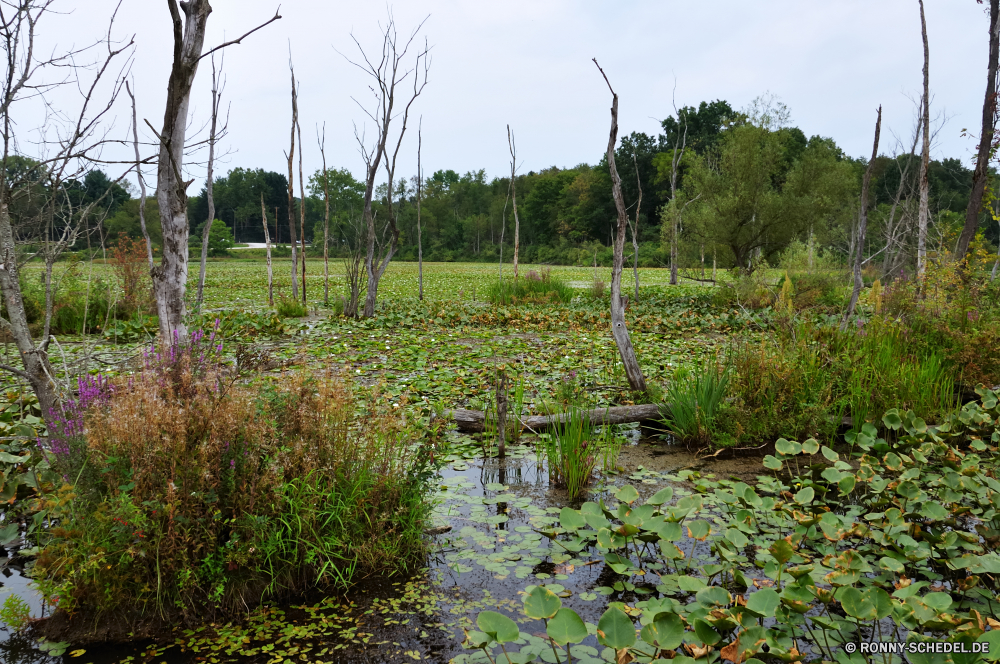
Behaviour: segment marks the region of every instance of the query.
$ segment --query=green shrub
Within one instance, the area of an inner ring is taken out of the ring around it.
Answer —
[[[539,273],[532,270],[522,277],[495,282],[488,287],[486,294],[487,300],[494,304],[503,305],[569,303],[573,298],[575,293],[574,289],[564,282],[557,278],[552,276],[550,269]]]
[[[712,442],[721,447],[735,442],[730,436],[714,436],[716,420],[728,388],[731,368],[727,360],[721,363],[712,358],[691,369],[682,369],[676,373],[665,394],[666,403],[664,407],[665,415],[663,422],[668,432],[681,441],[689,445],[697,445]]]
[[[280,294],[276,306],[277,315],[281,318],[300,318],[308,315],[308,307],[300,301],[292,298],[284,294]]]
[[[34,572],[35,582],[48,600],[65,612],[82,611],[97,617],[112,611],[166,617],[180,614],[193,622],[234,615],[263,601],[320,586],[344,586],[366,572],[396,573],[412,567],[422,550],[422,524],[429,510],[424,500],[429,454],[415,454],[413,425],[398,410],[388,409],[380,418],[357,417],[362,411],[349,385],[333,375],[284,376],[279,382],[245,382],[216,361],[214,340],[195,337],[191,346],[146,355],[146,369],[131,377],[97,385],[81,402],[82,410],[55,429],[51,446],[57,468],[79,481],[48,498],[46,509],[59,522],[43,542]],[[84,464],[94,472],[67,472]]]

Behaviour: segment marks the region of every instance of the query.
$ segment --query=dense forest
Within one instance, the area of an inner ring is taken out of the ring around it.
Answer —
[[[808,136],[798,127],[786,126],[787,109],[772,100],[759,101],[743,111],[734,110],[728,102],[719,100],[685,108],[664,120],[658,137],[636,132],[622,138],[616,153],[626,202],[633,217],[642,192],[637,224],[641,266],[667,266],[673,224],[662,222],[666,215],[679,213],[679,263],[684,266],[715,257],[720,268],[742,265],[759,256],[771,262],[794,241],[812,245],[829,260],[840,263],[849,252],[865,160],[847,156],[831,137]],[[517,175],[515,184],[521,232],[521,260],[528,262],[577,265],[608,264],[615,211],[606,157],[594,164],[549,168]],[[421,214],[425,261],[497,261],[503,244],[505,260],[511,259],[513,243],[513,205],[509,177],[489,177],[485,171],[437,170],[423,180]],[[874,171],[873,190],[876,204],[866,250],[899,268],[914,241],[918,198],[919,154],[880,155]],[[288,243],[288,177],[269,170],[236,168],[214,182],[216,215],[238,242],[264,242],[260,199],[268,213],[272,242]],[[932,160],[929,173],[933,234],[939,244],[957,236],[968,201],[972,172],[958,158]],[[341,256],[358,246],[364,187],[346,167],[326,171],[331,208],[330,251]],[[401,260],[417,260],[417,178],[399,182],[393,198],[398,208]],[[124,192],[107,200],[105,226],[108,237],[141,237],[138,220],[139,201]],[[305,203],[307,240],[318,253],[323,238],[324,202],[323,172],[312,174]],[[193,238],[208,216],[206,191],[190,198],[189,217]],[[155,243],[158,238],[158,217],[155,198],[147,200],[147,217]],[[990,242],[997,243],[1000,232],[985,211],[980,224]],[[385,184],[375,193],[376,209],[385,208]],[[94,181],[83,188],[102,192],[103,183]]]

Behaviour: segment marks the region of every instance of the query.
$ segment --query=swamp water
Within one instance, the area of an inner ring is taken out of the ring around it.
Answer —
[[[527,445],[509,447],[507,459],[454,457],[438,474],[432,527],[450,526],[451,531],[433,536],[425,571],[410,578],[368,578],[343,597],[310,598],[301,605],[261,610],[242,628],[213,626],[191,631],[178,629],[168,644],[139,643],[65,648],[57,657],[34,640],[11,634],[0,626],[0,663],[23,664],[149,662],[153,664],[328,662],[342,663],[479,661],[475,651],[462,649],[463,627],[472,630],[480,610],[501,611],[521,624],[521,630],[543,638],[544,626],[523,616],[521,594],[529,585],[545,585],[588,622],[596,623],[610,601],[633,602],[656,595],[657,576],[650,573],[648,583],[637,582],[634,590],[623,588],[596,549],[570,553],[537,531],[557,524],[563,506],[578,508],[582,500],[570,501],[565,491],[550,487],[547,468]],[[644,498],[669,485],[678,496],[690,493],[672,474],[686,468],[749,481],[763,470],[756,459],[699,460],[679,447],[656,445],[635,436],[618,457],[621,473],[599,476],[584,499],[594,501],[611,496],[618,487],[631,483]],[[0,600],[14,592],[30,604],[33,618],[44,615],[41,600],[17,567],[4,566],[0,580]],[[608,662],[593,636],[573,650],[575,662]],[[680,548],[701,557],[709,555],[708,544],[685,539]],[[541,657],[544,661],[555,661],[550,651]]]

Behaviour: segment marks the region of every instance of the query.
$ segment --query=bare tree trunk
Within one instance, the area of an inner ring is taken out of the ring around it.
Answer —
[[[292,120],[290,142],[290,151],[287,155],[288,169],[288,216],[291,250],[291,287],[293,300],[298,300],[298,289],[297,285],[298,269],[297,238],[294,199],[294,173],[293,168],[295,149],[295,137],[298,120],[297,113],[297,88],[292,61],[290,56],[289,64],[291,72],[292,92]]]
[[[516,147],[514,139],[508,124],[508,131],[509,147],[511,155],[511,188],[513,203],[513,212],[515,220],[514,247],[513,266],[515,283],[518,277],[519,247],[519,219],[516,201]]]
[[[306,281],[306,250],[305,246],[306,234],[305,224],[306,200],[304,189],[303,155],[304,151],[304,145],[301,134],[301,126],[298,120],[297,108],[295,115],[299,146],[299,168],[300,202],[301,258],[302,266],[302,303],[307,306]],[[297,92],[295,96],[297,105]]]
[[[402,62],[423,24],[417,27],[403,46],[399,42],[394,20],[391,15],[383,30],[383,57],[374,61],[364,57],[365,64],[353,63],[368,73],[377,83],[377,109],[368,116],[377,122],[378,136],[374,149],[368,149],[361,137],[356,134],[366,165],[366,184],[363,213],[366,245],[365,268],[367,279],[367,289],[363,314],[367,319],[375,316],[378,285],[398,247],[399,231],[392,203],[392,189],[397,158],[406,130],[410,109],[427,84],[429,69],[429,47],[425,41],[425,47],[416,57],[416,62],[413,70],[401,69]],[[376,256],[377,233],[372,205],[372,200],[379,168],[384,158],[388,175],[387,203],[389,216],[383,236],[388,235],[388,246]],[[393,111],[396,101],[396,85],[405,80],[412,73],[414,78],[412,94],[402,114],[401,128],[391,160],[387,152],[390,128],[394,118]],[[422,77],[418,70],[423,63]]]
[[[627,214],[621,190],[621,181],[617,171],[614,154],[618,130],[618,97],[600,66],[594,58],[595,64],[601,72],[613,96],[611,115],[612,119],[607,154],[618,218],[614,243],[614,256],[611,291],[612,332],[619,350],[628,381],[633,392],[647,393],[647,385],[634,351],[625,320],[624,313],[625,308],[621,293],[621,278],[624,260],[623,254],[627,222]]]
[[[717,251],[715,246],[713,246],[713,258],[712,275],[712,279],[713,283],[717,283]]]
[[[417,187],[417,232],[418,254],[418,297],[422,302],[424,293],[423,288],[422,255],[422,238],[421,215],[422,183],[422,169],[421,162],[422,140],[422,116],[418,128],[418,164]]]
[[[848,307],[844,315],[840,328],[842,332],[846,330],[848,322],[854,314],[861,291],[863,287],[862,270],[867,229],[870,184],[877,158],[880,138],[882,110],[880,105],[878,112],[872,156],[863,177],[858,227],[856,235],[856,248],[854,264],[854,286]]]
[[[505,199],[505,203],[502,215],[502,224],[500,240],[499,265],[498,278],[501,283],[502,281],[503,265],[503,257],[504,241],[506,225],[506,213],[507,207],[510,201],[510,195],[513,184],[513,180],[511,182]]]
[[[185,295],[188,272],[188,250],[187,185],[183,173],[184,151],[189,118],[188,113],[191,90],[202,54],[207,20],[212,10],[207,0],[191,0],[178,6],[177,0],[167,0],[173,25],[174,45],[174,56],[168,87],[163,125],[160,135],[160,150],[158,164],[157,196],[162,229],[163,251],[161,263],[153,269],[152,276],[158,311],[161,342],[167,344],[187,340]]]
[[[956,257],[959,261],[965,258],[979,225],[979,214],[982,207],[984,194],[989,180],[989,164],[993,147],[997,118],[997,88],[998,66],[1000,62],[1000,0],[990,0],[990,22],[988,76],[982,115],[982,124],[976,165],[973,174],[972,187],[964,225],[956,247]]]
[[[147,199],[147,191],[141,167],[142,162],[139,145],[136,101],[129,85],[126,82],[126,89],[131,99],[132,111],[132,121],[133,143],[135,155],[136,172],[140,190],[139,215],[140,226],[146,246],[149,268],[152,272],[154,266],[153,251],[151,240],[146,225],[145,210]]]
[[[930,102],[929,93],[929,49],[923,0],[918,0],[920,9],[922,38],[924,58],[923,73],[923,103],[922,112],[923,132],[922,155],[920,178],[920,197],[918,217],[917,276],[922,279],[926,271],[927,252],[926,247],[929,216],[929,152],[930,148],[929,107]]]
[[[271,252],[271,244],[268,221],[267,222],[266,211],[263,192],[261,198],[262,216],[266,247],[266,260],[268,280],[268,299],[270,307],[274,305],[273,290],[273,276]],[[276,221],[277,219],[277,209],[276,211]]]
[[[641,209],[642,194],[641,181],[637,164],[637,158],[635,153],[633,153],[633,160],[636,172],[638,191],[638,198],[636,210],[634,218],[635,220],[631,228],[632,241],[634,254],[633,265],[634,287],[634,293],[636,302],[638,302],[640,285],[639,280],[638,266],[639,256],[638,229],[639,217]]]
[[[324,304],[329,306],[329,254],[328,250],[329,238],[330,208],[329,187],[327,167],[325,157],[325,122],[324,124],[323,137],[320,143],[322,161],[325,211],[324,222],[324,247],[323,251],[324,261]]]
[[[168,86],[163,126],[158,136],[160,144],[157,192],[163,239],[163,252],[161,263],[152,270],[153,283],[159,317],[161,342],[166,344],[187,339],[185,295],[188,271],[188,250],[187,185],[183,173],[185,143],[191,90],[200,60],[205,56],[228,45],[239,44],[243,38],[281,18],[277,12],[272,19],[237,39],[202,54],[208,17],[212,10],[207,0],[189,0],[178,5],[177,0],[167,0],[173,27],[173,61]]]
[[[214,222],[215,214],[214,189],[214,172],[215,150],[217,140],[218,114],[221,98],[219,77],[215,64],[214,54],[211,59],[212,69],[212,100],[211,123],[209,139],[209,151],[206,186],[206,194],[208,209],[208,216],[203,231],[198,287],[195,311],[199,314],[203,303],[208,251],[211,228]]]

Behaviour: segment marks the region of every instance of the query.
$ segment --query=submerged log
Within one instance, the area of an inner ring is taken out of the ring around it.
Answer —
[[[645,404],[643,405],[601,408],[584,411],[592,425],[622,424],[656,420],[661,418],[661,406],[656,404]],[[461,432],[480,432],[484,431],[485,415],[482,411],[458,409],[444,412],[444,418],[453,420]],[[566,412],[549,416],[530,416],[520,420],[523,430],[538,432],[546,430],[554,424],[565,421],[569,416]]]

